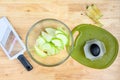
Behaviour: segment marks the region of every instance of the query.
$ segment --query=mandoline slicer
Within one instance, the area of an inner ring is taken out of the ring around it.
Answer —
[[[23,54],[26,50],[26,48],[24,44],[21,40],[20,38],[12,26],[9,22],[6,17],[2,17],[0,20],[0,45],[5,53],[8,57],[10,60],[16,59],[17,58],[24,66],[28,71],[32,70],[33,67],[32,66],[24,56]]]

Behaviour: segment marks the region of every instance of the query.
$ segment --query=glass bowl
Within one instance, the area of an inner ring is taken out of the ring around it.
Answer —
[[[33,60],[34,61],[39,64],[43,66],[51,67],[52,66],[56,66],[61,64],[66,61],[69,57],[73,48],[73,37],[71,31],[67,26],[68,25],[66,25],[62,22],[58,20],[54,19],[45,19],[41,20],[35,23],[29,30],[26,37],[26,48],[28,53]],[[45,27],[46,29],[47,27],[51,27],[56,28],[61,27],[68,35],[69,40],[68,38],[68,44],[64,49],[59,52],[61,53],[56,54],[56,55],[44,57],[40,57],[39,55],[35,53],[34,46],[36,42],[36,40],[40,34],[42,32],[40,31],[45,31]]]

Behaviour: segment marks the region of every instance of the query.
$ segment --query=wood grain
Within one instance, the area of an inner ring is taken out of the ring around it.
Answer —
[[[7,16],[19,35],[20,35],[23,41],[25,42],[25,40],[26,34],[30,27],[37,21],[41,19],[48,18],[53,18],[58,19],[62,21],[66,24],[68,25],[71,30],[77,25],[83,23],[89,23],[93,24],[93,23],[85,14],[85,6],[93,3],[97,5],[100,9],[102,12],[104,16],[102,17],[101,21],[104,25],[104,27],[103,28],[107,30],[113,34],[118,40],[120,43],[120,0],[0,0],[0,17],[5,16]],[[80,64],[74,60],[70,57],[66,62],[59,66],[53,67],[47,68],[49,67],[43,67],[37,64],[31,60],[27,53],[24,54],[33,66],[34,68],[32,71],[28,72],[25,70],[18,60],[11,60],[13,61],[8,60],[7,56],[3,53],[2,49],[0,47],[0,80],[119,80],[120,78],[120,54],[118,54],[118,56],[114,63],[108,68],[107,69],[99,70],[89,68]]]

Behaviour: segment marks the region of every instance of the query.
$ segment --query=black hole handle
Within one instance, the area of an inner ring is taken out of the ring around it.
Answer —
[[[32,70],[33,68],[31,64],[29,62],[24,56],[25,55],[20,55],[19,54],[18,59],[23,65],[26,69],[28,71]]]

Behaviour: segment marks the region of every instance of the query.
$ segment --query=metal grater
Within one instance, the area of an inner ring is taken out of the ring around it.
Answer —
[[[29,72],[33,67],[32,66],[28,61],[23,55],[23,54],[26,50],[24,43],[22,41],[12,26],[9,22],[7,18],[6,17],[2,17],[0,20],[0,45],[5,53],[8,57],[10,60],[16,59],[16,58],[20,60],[20,61]]]

